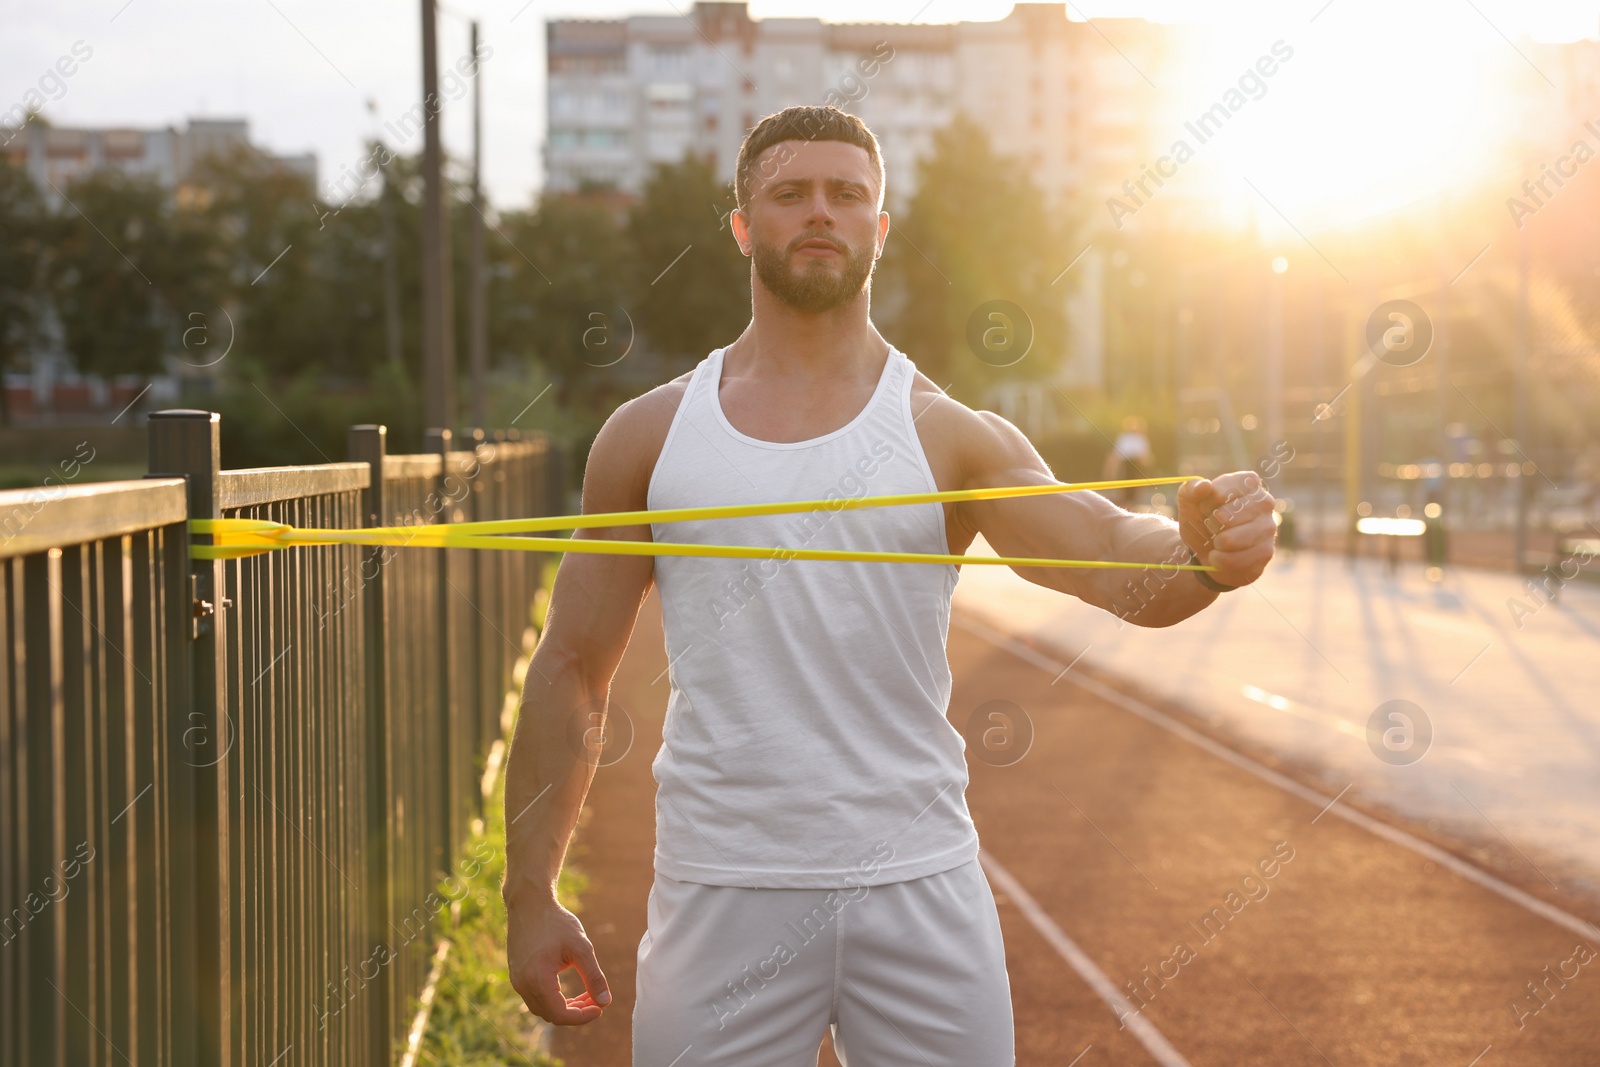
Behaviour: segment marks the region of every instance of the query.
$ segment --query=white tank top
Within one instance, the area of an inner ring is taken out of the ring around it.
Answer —
[[[656,869],[676,880],[735,886],[820,888],[890,883],[948,870],[977,856],[978,839],[964,796],[968,780],[963,738],[946,717],[952,682],[945,647],[957,570],[953,565],[660,557],[654,571],[663,611],[670,691],[662,745],[656,757]],[[694,371],[654,468],[646,498],[651,509],[882,495],[937,490],[913,423],[909,399],[916,368],[892,346],[866,408],[845,426],[810,440],[782,444],[749,437],[729,424],[718,397],[724,350],[713,351]],[[942,507],[933,504],[656,524],[651,535],[659,541],[933,553],[948,553]]]

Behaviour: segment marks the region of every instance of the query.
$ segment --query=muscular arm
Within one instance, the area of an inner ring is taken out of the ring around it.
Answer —
[[[1079,492],[992,501],[962,502],[954,515],[963,542],[980,533],[997,553],[1008,556],[1182,564],[1193,550],[1201,562],[1221,568],[1212,578],[1224,585],[1245,585],[1257,579],[1272,556],[1274,502],[1253,472],[1238,472],[1211,480],[1195,479],[1179,487],[1177,523],[1158,515],[1130,513],[1095,492]],[[1033,583],[1075,596],[1140,626],[1169,626],[1207,607],[1219,595],[1201,585],[1191,573],[1158,566],[1147,570],[1051,568],[1015,568],[1017,574]],[[929,432],[949,435],[956,484],[961,488],[1058,483],[1044,461],[1019,429],[992,412],[976,412],[942,397],[928,410]]]
[[[652,557],[573,554],[564,556],[553,587],[545,628],[525,679],[518,721],[506,766],[507,865],[503,894],[508,910],[508,964],[512,984],[534,1014],[557,1024],[582,1024],[597,1018],[611,998],[591,945],[576,918],[556,901],[556,880],[596,767],[597,754],[585,746],[586,732],[603,723],[609,687],[653,578]],[[676,405],[676,397],[667,386],[619,408],[602,429],[591,450],[583,486],[583,513],[644,510],[649,476]],[[648,525],[578,531],[575,536],[630,540],[651,540]],[[576,966],[587,990],[576,998],[565,998],[558,984],[558,973]]]

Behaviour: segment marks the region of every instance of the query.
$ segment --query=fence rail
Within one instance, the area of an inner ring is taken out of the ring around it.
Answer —
[[[387,456],[383,426],[351,427],[348,463],[228,471],[220,468],[219,417],[207,411],[166,411],[150,416],[150,479],[0,494],[0,1063],[389,1067],[429,968],[441,899],[436,893],[480,810],[483,757],[503,729],[503,703],[517,658],[531,648],[530,610],[545,556],[400,547],[302,546],[231,561],[190,561],[187,518],[244,516],[333,529],[547,515],[562,507],[561,463],[543,437],[431,431],[424,455]]]

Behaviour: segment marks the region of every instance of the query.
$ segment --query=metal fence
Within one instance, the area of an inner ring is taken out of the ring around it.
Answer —
[[[545,556],[400,547],[302,546],[232,561],[189,561],[187,518],[240,516],[314,526],[408,525],[549,514],[563,505],[559,464],[545,439],[476,432],[463,449],[444,430],[431,433],[425,455],[386,456],[383,427],[352,427],[349,463],[233,471],[220,469],[218,415],[173,410],[150,416],[150,479],[0,494],[0,1062],[11,1064],[390,1065],[431,962],[441,878],[448,874],[480,806],[484,756],[501,731],[515,661],[532,647],[530,611]]]

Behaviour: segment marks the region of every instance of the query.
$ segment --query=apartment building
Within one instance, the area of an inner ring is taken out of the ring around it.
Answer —
[[[248,121],[240,119],[194,119],[184,128],[74,128],[31,123],[18,129],[0,127],[0,148],[15,165],[23,166],[48,198],[56,196],[52,188],[63,190],[78,176],[101,167],[114,167],[134,175],[150,177],[169,188],[178,188],[188,177],[196,161],[212,154],[222,154],[250,143]],[[315,186],[318,162],[313,154],[282,156],[268,154],[279,166],[304,177]]]
[[[1148,157],[1146,82],[1166,59],[1168,28],[1138,20],[1069,21],[1064,3],[1018,3],[1002,21],[939,24],[827,23],[815,18],[750,19],[745,2],[699,2],[684,16],[638,16],[613,20],[553,20],[547,25],[548,137],[543,152],[547,190],[574,191],[585,181],[611,184],[625,192],[638,193],[654,163],[675,161],[692,152],[709,159],[720,179],[732,181],[739,143],[760,118],[792,104],[833,102],[864,119],[879,138],[890,179],[887,197],[892,208],[915,190],[916,162],[930,151],[934,133],[961,110],[988,129],[994,148],[1026,165],[1052,205],[1061,205],[1118,183]]]

